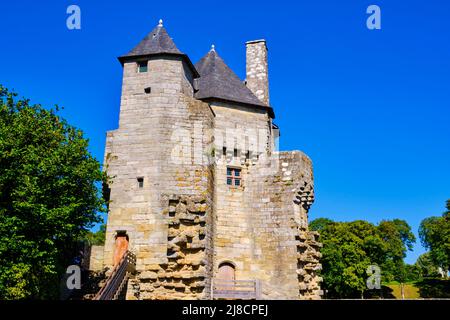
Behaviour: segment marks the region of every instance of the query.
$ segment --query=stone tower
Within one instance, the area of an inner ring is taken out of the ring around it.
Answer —
[[[313,201],[313,180],[311,160],[301,152],[278,152],[275,148],[277,128],[273,121],[275,114],[269,103],[266,42],[262,40],[247,42],[247,79],[245,83],[228,67],[213,47],[200,61],[193,65],[188,56],[178,49],[160,21],[159,25],[153,30],[129,53],[119,58],[123,68],[123,82],[118,130],[108,131],[104,163],[110,182],[106,188],[110,203],[102,265],[113,269],[125,249],[135,252],[137,275],[128,281],[127,299],[199,299],[248,297],[253,292],[257,299],[282,299],[320,298],[319,278],[316,273],[320,268],[317,235],[307,229],[307,213]],[[246,293],[237,283],[250,284]]]

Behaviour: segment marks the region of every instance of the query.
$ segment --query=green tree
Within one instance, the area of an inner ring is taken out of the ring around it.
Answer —
[[[313,231],[318,231],[319,233],[328,225],[334,223],[334,221],[330,219],[326,218],[317,218],[309,223],[309,229]]]
[[[447,200],[447,211],[445,211],[441,217],[430,217],[423,220],[422,221],[419,228],[419,235],[423,246],[429,250],[430,258],[437,266],[441,267],[444,271],[448,271],[450,268],[450,200]]]
[[[88,140],[83,137],[83,133],[69,124],[57,114],[58,108],[49,110],[37,105],[31,105],[27,99],[17,99],[17,95],[0,86],[0,270],[0,299],[49,299],[58,297],[60,277],[71,260],[76,239],[82,238],[94,223],[101,221],[99,213],[105,209],[98,187],[105,178],[101,171],[99,163],[88,153]]]
[[[357,298],[362,296],[367,289],[366,281],[368,277],[366,271],[369,265],[378,265],[382,272],[382,280],[387,281],[397,280],[404,282],[413,277],[417,270],[404,264],[403,259],[406,255],[406,251],[411,249],[415,239],[410,227],[405,221],[397,219],[381,221],[378,226],[368,222],[360,220],[351,222],[334,222],[328,219],[322,218],[311,221],[310,229],[320,231],[320,240],[323,244],[321,264],[323,268],[321,274],[324,280],[323,285],[329,298]]]
[[[87,236],[86,234],[86,239],[89,243],[91,245],[104,245],[105,241],[106,233],[106,224],[102,224],[97,232],[88,231]]]
[[[377,227],[381,238],[386,244],[386,249],[383,263],[381,264],[381,268],[383,276],[383,280],[388,282],[394,280],[404,284],[410,277],[411,266],[410,268],[404,263],[404,259],[408,250],[412,250],[416,239],[414,235],[411,231],[411,228],[406,221],[398,219],[392,220],[382,220]]]
[[[438,268],[432,260],[429,252],[426,252],[418,257],[415,264],[417,268],[419,271],[420,277],[436,277],[439,275],[438,272]]]
[[[323,244],[321,261],[323,269],[322,276],[324,280],[323,284],[329,298],[356,298],[360,297],[366,289],[367,267],[372,264],[377,264],[378,258],[373,259],[369,256],[372,252],[375,256],[380,256],[379,252],[383,251],[383,243],[381,239],[377,234],[375,226],[365,221],[356,221],[352,222],[342,222],[328,223],[322,228],[321,233],[320,240]],[[316,224],[312,222],[313,226]]]

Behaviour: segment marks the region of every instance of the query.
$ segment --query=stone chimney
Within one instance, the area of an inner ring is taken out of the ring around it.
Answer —
[[[268,73],[268,51],[265,40],[255,40],[246,42],[246,85],[255,95],[260,101],[269,106],[269,96]]]

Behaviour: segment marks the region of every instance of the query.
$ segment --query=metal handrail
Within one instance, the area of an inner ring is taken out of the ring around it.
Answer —
[[[126,281],[130,272],[134,271],[135,263],[136,260],[134,254],[127,250],[123,255],[120,261],[114,268],[111,274],[108,278],[104,286],[102,287],[94,298],[94,300],[112,300],[117,299],[119,293],[118,291],[123,287],[124,281]]]

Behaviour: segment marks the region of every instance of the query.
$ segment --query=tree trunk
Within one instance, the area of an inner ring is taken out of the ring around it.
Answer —
[[[404,285],[405,284],[401,283],[401,296],[403,301],[405,299],[404,290]]]

